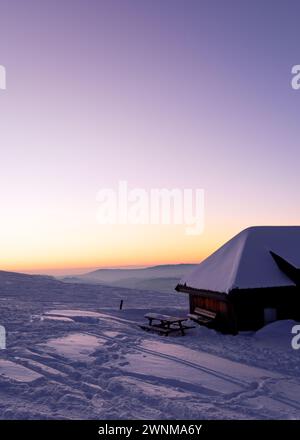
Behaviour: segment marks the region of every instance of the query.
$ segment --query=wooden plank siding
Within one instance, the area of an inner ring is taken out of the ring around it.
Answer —
[[[196,307],[202,308],[208,310],[218,313],[225,314],[227,314],[227,303],[224,301],[220,301],[216,299],[205,297],[203,297],[199,295],[190,295],[190,312],[192,313]]]
[[[300,321],[300,286],[292,286],[271,288],[251,289],[238,289],[232,290],[229,294],[193,289],[184,285],[176,287],[178,290],[189,294],[190,313],[193,314],[196,307],[217,313],[216,325],[216,329],[229,333],[235,334],[240,330],[251,330],[255,331],[262,327],[266,324],[265,319],[265,309],[273,309],[276,313],[276,320],[281,319],[292,319],[296,321]]]
[[[204,309],[217,313],[217,317],[216,324],[219,329],[225,331],[225,332],[236,333],[237,329],[237,322],[233,306],[229,301],[220,300],[215,298],[210,298],[206,296],[196,295],[190,294],[190,313],[193,313],[196,307]]]

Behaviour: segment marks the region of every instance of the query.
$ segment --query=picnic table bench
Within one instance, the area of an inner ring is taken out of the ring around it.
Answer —
[[[167,335],[172,332],[176,332],[180,331],[184,337],[185,330],[195,327],[187,326],[183,323],[188,320],[188,318],[176,317],[162,314],[152,313],[147,313],[145,316],[146,320],[147,318],[150,323],[141,325],[141,328],[148,331],[156,331],[161,334]],[[158,322],[155,324],[152,322]]]
[[[188,317],[195,322],[209,327],[210,326],[214,323],[217,317],[217,313],[204,309],[197,307],[196,306],[193,313],[188,314]]]

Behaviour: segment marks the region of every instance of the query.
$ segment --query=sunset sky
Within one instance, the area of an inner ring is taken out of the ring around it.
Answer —
[[[0,269],[42,273],[69,273],[97,267],[134,266],[199,261],[240,230],[251,225],[284,225],[299,224],[300,150],[300,92],[290,87],[292,65],[300,64],[299,1],[183,0],[0,0],[0,63],[7,69],[7,91],[0,91],[1,186]],[[201,236],[186,236],[183,226],[102,226],[97,223],[97,192],[104,187],[116,188],[120,180],[127,180],[130,186],[144,188],[203,188],[205,192],[205,230]]]

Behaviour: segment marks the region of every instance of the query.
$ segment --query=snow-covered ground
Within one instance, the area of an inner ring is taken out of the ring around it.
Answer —
[[[162,293],[98,286],[65,284],[51,279],[19,278],[0,276],[0,324],[5,326],[7,331],[7,350],[0,350],[0,418],[109,419],[143,418],[192,419],[250,419],[271,418],[300,419],[300,352],[291,348],[291,329],[294,323],[290,321],[274,323],[256,333],[243,333],[236,336],[224,335],[202,327],[190,330],[186,336],[162,336],[145,332],[137,324],[144,322],[144,314],[149,311],[184,316],[187,312],[187,296],[177,293]],[[118,303],[124,299],[124,309],[120,312]]]

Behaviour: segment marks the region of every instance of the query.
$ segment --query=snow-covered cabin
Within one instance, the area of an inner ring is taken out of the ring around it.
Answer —
[[[188,293],[190,300],[190,312],[193,313],[196,307],[217,313],[216,323],[219,328],[235,333],[239,330],[246,330],[257,329],[269,322],[277,320],[291,318],[300,321],[300,226],[260,226],[258,227],[251,227],[239,233],[201,263],[191,273],[184,277],[176,287],[177,291]]]

